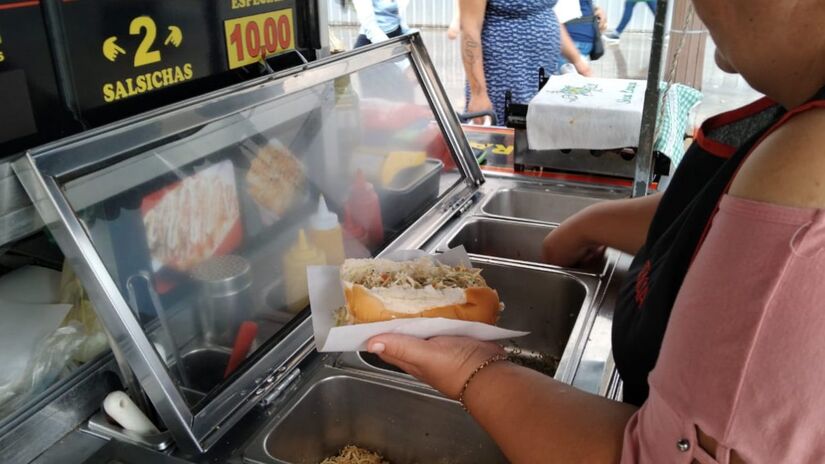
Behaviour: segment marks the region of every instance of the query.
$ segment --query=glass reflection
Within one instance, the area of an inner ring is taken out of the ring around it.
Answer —
[[[101,257],[191,406],[197,406],[238,370],[308,305],[305,267],[318,264],[338,265],[347,257],[370,257],[379,252],[462,178],[412,66],[404,58],[384,63],[237,113],[187,134],[159,134],[169,141],[100,171],[75,179],[64,187],[68,199],[83,220]]]

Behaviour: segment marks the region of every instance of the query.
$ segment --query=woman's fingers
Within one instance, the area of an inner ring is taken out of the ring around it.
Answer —
[[[399,368],[405,372],[423,381],[422,374],[418,367],[414,365],[388,355],[382,354],[377,355],[385,362],[393,365]]]
[[[432,350],[428,345],[427,341],[406,335],[392,334],[386,334],[377,336],[368,341],[368,350],[372,353],[391,358],[407,363],[415,365],[421,361],[429,358],[432,354]]]

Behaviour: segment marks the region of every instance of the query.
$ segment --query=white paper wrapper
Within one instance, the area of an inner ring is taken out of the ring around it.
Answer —
[[[524,336],[527,332],[509,330],[482,323],[440,318],[414,318],[336,327],[334,311],[346,303],[340,278],[340,270],[338,266],[309,266],[307,270],[309,294],[316,347],[319,352],[336,352],[365,351],[367,341],[378,334],[393,333],[408,335],[420,338],[428,338],[438,336],[466,336],[485,341],[506,339]],[[470,267],[469,257],[463,247],[459,247],[440,255],[434,255],[435,259],[444,264],[455,266],[459,264]],[[401,261],[415,259],[428,254],[418,250],[405,250],[383,257],[390,260]]]

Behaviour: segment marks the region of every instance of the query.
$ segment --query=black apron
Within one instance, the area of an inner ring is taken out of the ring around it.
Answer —
[[[816,106],[825,106],[825,89],[822,89],[810,102],[790,112],[768,99],[762,99],[747,106],[709,119],[702,125],[695,141],[685,156],[663,196],[651,224],[646,242],[632,262],[627,280],[623,285],[614,315],[612,334],[613,352],[616,365],[623,382],[624,402],[640,406],[647,398],[649,391],[647,379],[657,360],[672,307],[695,253],[702,241],[720,201],[738,170],[755,146],[766,136],[794,115]]]

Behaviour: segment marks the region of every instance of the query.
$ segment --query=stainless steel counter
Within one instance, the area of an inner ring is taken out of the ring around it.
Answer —
[[[528,364],[578,388],[607,397],[615,397],[619,387],[610,352],[610,332],[613,308],[622,276],[630,262],[630,257],[610,249],[599,265],[584,269],[559,268],[538,262],[541,237],[571,214],[596,201],[628,196],[626,189],[567,183],[540,183],[509,178],[489,177],[470,205],[464,205],[456,216],[436,228],[424,218],[391,245],[390,249],[420,248],[433,253],[462,243],[492,286],[498,289],[507,307],[500,322],[502,326],[534,332],[530,337],[505,343],[513,353],[534,363]],[[407,456],[414,459],[448,458],[455,462],[506,462],[493,442],[454,402],[444,399],[437,392],[365,354],[320,355],[312,352],[294,371],[293,381],[254,410],[205,455],[187,456],[174,449],[156,457],[176,456],[186,462],[229,462],[272,463],[317,462],[339,442],[354,442],[383,449],[403,461],[407,449],[426,450],[426,455]],[[118,461],[128,463],[128,444],[105,441],[82,425],[43,453],[37,462],[104,462],[101,456],[118,456]],[[10,462],[30,462],[32,454],[6,454]],[[470,441],[480,446],[470,452],[455,449],[455,444]],[[98,368],[100,375],[112,369],[109,363]],[[388,440],[391,435],[405,440]]]

